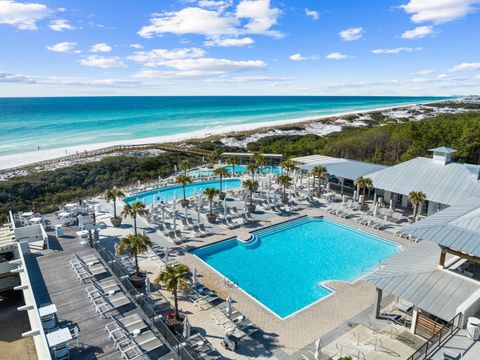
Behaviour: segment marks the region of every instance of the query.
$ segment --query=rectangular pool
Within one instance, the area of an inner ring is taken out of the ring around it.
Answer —
[[[195,250],[193,253],[222,275],[237,285],[280,318],[285,318],[332,293],[323,283],[327,280],[334,280],[353,282],[377,267],[380,261],[400,251],[400,246],[387,240],[324,218],[303,217],[254,232],[252,239],[247,244],[235,238]]]

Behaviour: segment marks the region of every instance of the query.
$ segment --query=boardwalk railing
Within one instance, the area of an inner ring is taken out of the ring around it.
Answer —
[[[123,286],[143,311],[150,321],[168,343],[175,353],[178,360],[193,360],[196,358],[189,351],[173,333],[163,319],[165,317],[161,313],[155,310],[150,304],[154,303],[153,299],[149,298],[148,294],[139,292],[139,290],[134,287],[129,280],[129,273],[121,263],[116,261],[116,258],[110,253],[103,248],[96,242],[93,246],[105,262],[106,262],[113,273],[120,279]]]
[[[3,173],[18,170],[34,167],[44,166],[59,162],[77,160],[87,158],[118,152],[122,152],[136,150],[143,150],[156,149],[171,152],[179,152],[196,156],[210,156],[211,152],[207,150],[173,145],[153,143],[147,144],[125,145],[118,145],[87,151],[77,152],[77,153],[54,158],[19,166],[3,169],[0,170],[0,174]]]
[[[434,335],[429,338],[426,343],[419,348],[415,353],[410,356],[407,360],[415,360],[426,359],[435,351],[460,328],[460,323],[461,313],[458,313],[453,319],[443,326],[440,327],[439,330],[434,333]]]

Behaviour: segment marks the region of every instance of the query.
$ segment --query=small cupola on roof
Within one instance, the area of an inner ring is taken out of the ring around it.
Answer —
[[[456,152],[457,150],[451,148],[445,147],[440,147],[436,148],[430,149],[427,151],[433,152],[433,160],[437,163],[443,164],[443,165],[447,164],[451,162],[451,157],[452,153]]]

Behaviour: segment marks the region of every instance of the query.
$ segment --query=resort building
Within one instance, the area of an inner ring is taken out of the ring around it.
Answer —
[[[466,199],[480,196],[480,165],[461,164],[452,161],[451,156],[456,150],[445,147],[430,149],[433,154],[432,158],[419,157],[367,175],[372,179],[378,197],[382,197],[385,202],[393,201],[393,207],[408,208],[408,194],[412,191],[422,191],[426,196],[426,201],[422,204],[421,214],[430,215],[448,206],[460,203]]]
[[[383,170],[388,168],[388,166],[353,160],[319,155],[313,155],[309,156],[292,158],[292,161],[298,165],[301,170],[310,171],[317,166],[324,166],[329,174],[332,188],[339,187],[340,192],[343,196],[345,189],[350,195],[355,190],[354,181],[361,176],[367,176],[372,173]]]
[[[254,156],[254,153],[247,152],[243,153],[229,152],[225,152],[220,154],[220,157],[223,163],[229,158],[237,158],[241,164],[245,164],[251,162]],[[283,154],[269,154],[263,153],[261,154],[266,160],[266,165],[270,166],[271,165],[279,165],[283,158]]]

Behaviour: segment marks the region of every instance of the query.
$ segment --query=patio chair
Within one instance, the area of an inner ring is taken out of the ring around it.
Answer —
[[[210,231],[206,229],[205,225],[203,224],[199,224],[199,228],[201,232],[203,232],[205,236],[208,236],[213,235],[213,232]]]
[[[97,313],[99,313],[101,318],[106,314],[119,309],[124,306],[131,304],[131,301],[123,293],[119,293],[108,297],[102,296],[93,302]]]
[[[116,319],[113,322],[106,324],[105,328],[109,335],[109,336],[113,341],[116,346],[117,342],[123,339],[137,329],[141,331],[147,327],[146,323],[144,321],[139,314],[135,313],[124,318]]]
[[[65,344],[52,348],[53,358],[56,360],[66,360],[70,359],[70,355],[68,345],[66,344]]]
[[[109,294],[113,294],[121,290],[118,284],[112,279],[108,279],[107,281],[101,282],[92,281],[90,286],[86,287],[85,291],[91,302],[95,299],[101,296],[108,296]]]
[[[75,269],[76,275],[80,282],[91,279],[100,275],[106,274],[108,273],[107,269],[102,265],[104,264],[99,264],[99,265],[92,268],[86,268],[82,267],[79,269]]]

